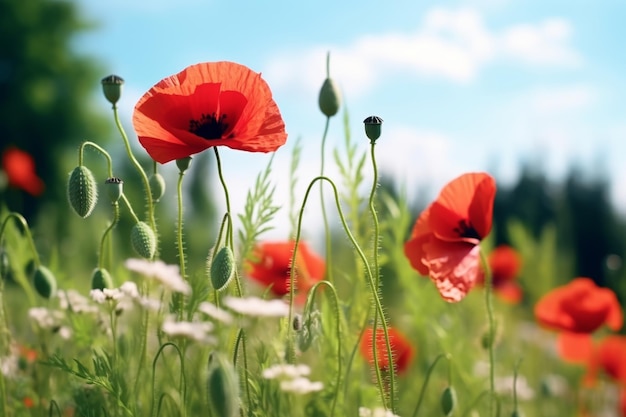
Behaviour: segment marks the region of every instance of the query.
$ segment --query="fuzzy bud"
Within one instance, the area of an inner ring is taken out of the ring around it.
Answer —
[[[380,137],[381,133],[381,127],[383,119],[377,116],[370,116],[363,120],[365,127],[366,136],[370,139],[370,143],[374,143]]]
[[[123,192],[123,181],[119,178],[115,177],[111,177],[105,180],[105,185],[107,193],[112,203],[116,203],[120,199]]]
[[[91,214],[97,202],[97,184],[92,172],[85,166],[82,165],[75,168],[70,175],[68,183],[68,197],[70,204],[73,209],[80,217],[85,218]]]
[[[239,385],[236,371],[233,365],[223,355],[214,352],[210,357],[207,381],[207,387],[208,401],[213,411],[212,415],[219,417],[237,417],[239,414]]]
[[[36,290],[38,294],[44,298],[49,299],[56,294],[57,286],[56,280],[52,272],[47,268],[43,266],[40,266],[35,269],[33,276],[33,283]]]
[[[320,90],[318,102],[320,110],[326,117],[331,117],[337,114],[341,105],[341,95],[340,90],[334,80],[330,78],[326,78],[324,81]]]
[[[116,75],[109,75],[101,80],[103,91],[105,97],[111,104],[115,105],[119,100],[121,96],[124,80],[120,77]]]
[[[135,224],[131,231],[131,243],[135,251],[144,258],[148,259],[152,259],[156,252],[157,244],[157,240],[154,232],[147,223],[140,221]]]
[[[91,282],[91,289],[97,289],[102,290],[105,288],[113,288],[112,278],[109,272],[106,269],[98,268],[93,271]]]
[[[444,390],[441,397],[441,408],[444,416],[451,416],[455,408],[457,400],[456,399],[456,392],[452,386],[447,386]]]
[[[213,288],[217,291],[223,290],[227,287],[233,276],[234,270],[234,256],[232,251],[229,247],[225,246],[218,251],[213,259],[212,259],[210,267],[210,277]]]
[[[151,191],[151,194],[153,202],[158,202],[162,197],[165,193],[166,185],[164,178],[160,173],[153,173],[149,179],[149,183]]]

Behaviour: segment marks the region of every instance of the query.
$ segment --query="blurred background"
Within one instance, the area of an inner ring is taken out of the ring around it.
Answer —
[[[112,0],[105,2],[86,0],[0,0],[0,153],[15,148],[28,152],[45,187],[34,194],[10,183],[5,175],[0,187],[3,209],[23,212],[32,227],[43,256],[76,260],[76,270],[95,263],[98,238],[111,216],[106,204],[98,204],[95,219],[81,220],[68,210],[65,186],[69,172],[77,165],[79,143],[89,139],[108,149],[114,157],[114,174],[124,179],[129,197],[141,209],[140,181],[129,164],[107,102],[100,93],[100,79],[114,72],[126,80],[120,107],[121,119],[133,143],[137,144],[130,121],[134,104],[154,83],[196,62],[233,60],[260,72],[271,86],[291,136],[287,145],[279,150],[272,164],[279,202],[287,193],[290,158],[296,138],[300,138],[304,156],[299,163],[300,199],[308,179],[318,174],[320,141],[325,119],[317,107],[317,94],[325,75],[325,54],[331,52],[331,74],[342,88],[350,133],[366,149],[361,120],[373,113],[384,118],[383,135],[376,148],[385,190],[407,196],[414,218],[444,183],[465,171],[488,170],[499,183],[492,244],[509,243],[537,259],[539,253],[553,258],[552,283],[563,283],[576,276],[591,276],[598,284],[615,289],[623,303],[626,299],[626,281],[623,259],[626,249],[625,121],[626,95],[626,59],[623,53],[625,3],[615,0],[600,0],[591,7],[584,2],[497,0],[418,2],[404,0],[385,4],[373,1],[300,3],[277,0],[262,2],[187,0]],[[190,258],[203,262],[224,205],[210,152],[197,156],[187,179],[186,217]],[[244,154],[226,149],[222,152],[235,212],[241,212],[247,191],[271,156]],[[160,208],[159,219],[174,218],[176,169],[170,164],[162,169],[169,189]],[[345,134],[340,116],[332,120],[326,152],[342,147]],[[172,239],[176,222],[160,230],[164,259],[176,262]],[[94,152],[86,152],[86,164],[104,182],[105,161]],[[277,223],[268,238],[288,239],[288,225]],[[312,213],[307,225],[315,239],[321,223]],[[546,273],[527,266],[523,277],[541,279]],[[145,152],[136,145],[136,155],[149,167]],[[121,231],[129,227],[128,216],[122,215]],[[116,237],[122,249],[128,242]]]

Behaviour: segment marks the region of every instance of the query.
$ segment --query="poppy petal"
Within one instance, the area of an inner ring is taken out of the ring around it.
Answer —
[[[425,262],[429,270],[429,275],[435,284],[442,298],[449,302],[457,302],[462,300],[473,287],[482,273],[480,262],[480,246],[470,244],[463,242],[447,242],[436,239],[432,239],[424,245],[425,253]]]
[[[560,332],[557,336],[557,349],[559,354],[562,359],[568,362],[584,364],[588,363],[592,358],[594,350],[593,340],[589,334],[582,333]]]
[[[427,276],[429,272],[427,266],[422,262],[425,255],[423,248],[423,245],[431,239],[432,235],[429,225],[430,208],[423,211],[416,222],[412,231],[410,239],[405,243],[404,250],[405,254],[409,260],[413,268],[417,270],[422,275]]]

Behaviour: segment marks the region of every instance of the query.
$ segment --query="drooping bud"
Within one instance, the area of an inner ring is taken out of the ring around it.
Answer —
[[[149,179],[149,183],[153,202],[158,202],[165,193],[166,185],[164,178],[161,174],[157,172],[158,173],[153,173]]]
[[[223,246],[216,254],[214,258],[212,259],[210,267],[210,277],[213,288],[217,291],[220,291],[226,288],[232,279],[234,271],[234,256],[232,251],[228,246]]]
[[[140,221],[133,226],[131,233],[131,243],[135,251],[141,256],[147,259],[152,259],[156,252],[157,244],[157,240],[154,232],[147,223]]]
[[[111,104],[115,105],[119,100],[121,96],[124,80],[120,77],[116,75],[109,75],[101,80],[103,91],[105,97]]]
[[[176,164],[179,169],[180,172],[183,173],[188,169],[190,165],[192,160],[192,156],[189,156],[184,158],[178,159],[176,160]]]
[[[239,385],[236,371],[233,365],[221,354],[214,352],[210,357],[207,381],[207,385],[208,401],[213,412],[212,415],[220,417],[235,417],[239,415]]]
[[[120,198],[123,193],[123,182],[120,178],[114,177],[110,177],[105,180],[105,187],[108,195],[112,203],[116,203]]]
[[[49,299],[56,294],[57,286],[56,280],[53,274],[49,269],[41,265],[35,269],[33,276],[33,283],[36,290],[39,295],[47,299]]]
[[[444,416],[451,416],[455,408],[457,400],[456,399],[456,392],[452,386],[448,386],[443,390],[441,398],[441,408]]]
[[[97,184],[92,172],[85,166],[82,165],[75,168],[70,175],[68,183],[68,197],[70,204],[73,209],[80,217],[85,218],[91,214],[97,202]]]
[[[381,133],[381,127],[383,119],[377,116],[368,116],[363,122],[365,126],[365,130],[366,136],[370,139],[370,143],[374,143],[380,137]]]
[[[321,87],[318,100],[319,107],[322,113],[328,117],[334,116],[339,110],[341,106],[341,94],[338,86],[330,76],[329,66],[330,54],[327,54],[327,76]]]
[[[106,288],[113,288],[112,278],[109,272],[106,269],[98,268],[93,271],[91,282],[91,289],[97,289],[102,290]]]

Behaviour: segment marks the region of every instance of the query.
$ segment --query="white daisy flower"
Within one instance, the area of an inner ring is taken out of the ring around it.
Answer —
[[[210,333],[213,328],[213,324],[208,322],[200,322],[176,321],[173,316],[168,316],[162,324],[162,331],[166,334],[173,337],[183,337],[203,343],[210,344],[216,343],[215,337],[211,336]]]
[[[318,381],[314,383],[307,378],[303,377],[298,377],[298,378],[281,381],[280,386],[281,390],[287,392],[291,392],[297,394],[305,394],[313,392],[321,391],[323,388],[323,383]]]
[[[241,298],[235,297],[225,297],[223,301],[225,305],[234,311],[241,314],[246,315],[262,317],[286,317],[289,313],[289,305],[280,300],[266,300],[256,297]]]
[[[71,289],[66,291],[62,290],[58,290],[59,305],[61,309],[66,310],[70,310],[73,312],[78,314],[83,313],[91,313],[91,314],[99,312],[98,307],[90,303],[89,299],[80,294],[78,291]]]
[[[153,278],[160,282],[165,287],[174,292],[178,292],[188,296],[191,292],[191,288],[189,285],[181,276],[177,265],[169,265],[159,260],[153,262],[148,260],[131,258],[126,260],[125,263],[126,268],[132,271],[136,272],[149,278]]]
[[[212,318],[222,322],[228,324],[232,323],[233,319],[232,315],[222,309],[211,303],[207,302],[201,302],[198,307],[198,311],[204,313]]]

